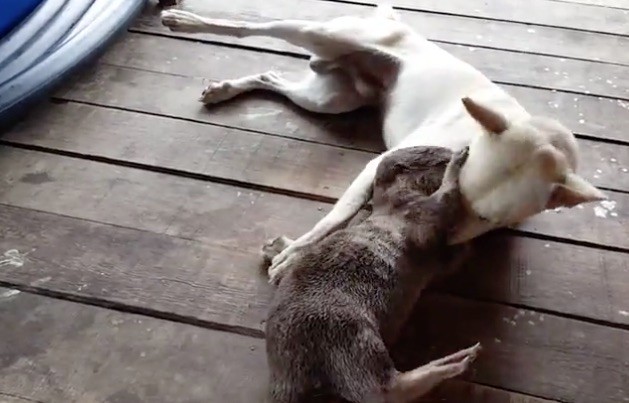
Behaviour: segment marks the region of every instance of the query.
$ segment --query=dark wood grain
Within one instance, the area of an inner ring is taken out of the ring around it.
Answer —
[[[455,350],[479,342],[483,344],[483,350],[467,378],[486,385],[500,384],[503,388],[519,391],[567,402],[590,403],[616,403],[628,400],[629,380],[627,369],[629,362],[629,331],[610,328],[513,308],[435,295],[428,295],[421,298],[415,313],[401,339],[396,354],[401,368],[409,368],[421,362],[442,356]],[[563,382],[549,381],[547,376],[561,378]],[[428,345],[429,349],[417,348]]]
[[[163,174],[41,153],[1,148],[0,153],[0,180],[4,186],[0,187],[0,203],[86,219],[207,242],[217,246],[234,248],[242,253],[253,253],[252,259],[256,259],[263,241],[282,233],[293,235],[306,230],[325,214],[331,205],[271,193]]]
[[[3,149],[0,155],[0,182],[8,185],[0,191],[0,202],[10,210],[1,226],[0,250],[34,250],[42,264],[29,268],[18,268],[14,273],[3,267],[7,279],[19,279],[25,284],[51,274],[40,275],[42,270],[53,272],[64,266],[73,280],[62,282],[59,287],[87,297],[110,298],[113,290],[125,284],[134,288],[132,292],[114,292],[120,303],[136,304],[151,296],[162,280],[167,282],[169,292],[164,295],[165,305],[151,303],[154,309],[186,315],[191,313],[186,304],[195,298],[207,301],[210,321],[213,314],[212,305],[218,297],[228,299],[232,305],[226,319],[219,314],[221,323],[244,327],[249,322],[238,315],[254,315],[257,321],[262,320],[262,308],[245,308],[259,287],[266,287],[266,280],[258,268],[261,262],[259,247],[265,240],[283,233],[294,236],[305,232],[329,209],[329,205],[279,195],[121,167],[34,152]],[[626,254],[606,251],[560,243],[497,234],[478,244],[476,257],[469,266],[475,272],[461,284],[470,284],[469,288],[458,287],[456,281],[441,289],[468,296],[608,321],[612,323],[629,324],[625,299],[629,277]],[[99,237],[70,220],[64,237],[53,231],[66,221],[43,214],[29,213],[23,208],[107,224],[104,228],[97,226]],[[102,290],[97,286],[77,291],[81,285],[96,281],[100,284],[105,280],[116,285]],[[67,254],[56,258],[47,255],[61,248]],[[573,219],[572,223],[588,228],[593,224]],[[110,231],[108,225],[120,227],[120,236]],[[27,228],[21,223],[28,218],[34,223]],[[190,255],[195,257],[192,262],[183,263]],[[123,268],[130,264],[135,268],[131,272]],[[39,244],[52,242],[46,250]],[[585,292],[591,298],[579,298]],[[64,259],[73,261],[72,268]],[[599,233],[591,233],[593,241]],[[162,239],[163,234],[175,237]]]
[[[432,392],[429,396],[422,398],[414,403],[558,403],[558,402],[511,392],[487,386],[459,380],[452,380],[443,384]]]
[[[198,174],[207,175],[220,180],[232,180],[331,199],[339,197],[351,181],[377,153],[368,152],[300,141],[294,139],[162,117],[71,103],[58,105],[50,104],[42,111],[4,135],[2,139],[16,143],[78,153],[88,157],[104,157],[117,160],[142,164],[157,168],[168,168]],[[378,136],[372,131],[362,133],[366,138]],[[629,191],[629,174],[625,186]],[[626,160],[629,167],[629,146]]]
[[[104,401],[112,403],[161,402],[169,401],[186,403],[207,402],[221,402],[240,403],[263,400],[266,394],[268,374],[263,340],[249,337],[214,331],[139,315],[125,313],[24,293],[3,299],[0,308],[5,327],[2,334],[4,342],[0,348],[0,403],[50,402],[83,403],[90,401]],[[473,403],[552,403],[548,401],[468,382],[457,380],[443,385],[430,396],[419,401],[423,403],[445,402],[458,403],[463,400]]]
[[[180,138],[170,136],[173,131],[167,126],[161,132],[158,125],[149,125],[153,133],[161,133],[162,145],[155,145],[155,139],[142,134],[148,129],[138,131],[136,138],[144,136],[143,143],[128,143],[124,140],[116,141],[120,147],[107,147],[108,141],[114,138],[132,139],[132,125],[126,126],[121,119],[122,127],[112,122],[111,127],[120,134],[111,136],[102,131],[104,138],[92,140],[86,127],[94,122],[95,113],[88,113],[82,125],[76,117],[70,123],[79,129],[75,134],[69,133],[68,122],[59,130],[45,124],[46,130],[32,129],[32,133],[57,133],[61,138],[45,146],[59,147],[65,150],[156,166],[157,162],[149,160],[161,154],[159,163],[168,168],[242,182],[250,182],[276,189],[304,193],[315,197],[334,198],[340,196],[353,177],[362,169],[369,156],[317,145],[291,143],[284,139],[254,140],[249,144],[247,137],[230,137],[228,133],[221,133],[212,138],[208,128],[207,135],[186,130],[188,136],[198,137],[202,143],[193,142],[188,145]],[[620,192],[608,191],[609,201],[582,206],[569,210],[548,211],[529,220],[518,228],[529,233],[629,250],[629,194]],[[587,159],[591,163],[583,170],[587,177],[597,182],[605,171],[610,179],[615,175],[625,180],[629,174],[623,171],[627,152],[626,147],[620,157],[607,157],[606,161],[600,161],[597,154],[593,153]],[[327,167],[317,170],[307,164],[313,160],[322,162],[336,160]],[[84,148],[67,147],[78,142],[93,142]],[[21,142],[19,130],[11,137]],[[148,162],[144,157],[133,157],[140,154],[151,155]],[[170,151],[174,144],[178,145],[175,151]],[[233,149],[239,149],[239,154],[234,154]],[[175,178],[171,178],[172,183],[178,183]],[[81,138],[84,130],[87,137]],[[225,153],[220,152],[221,147],[225,149]],[[129,196],[128,202],[133,203]]]
[[[536,26],[452,15],[435,13],[398,10],[403,21],[429,39],[441,42],[462,44],[473,47],[486,47],[530,53],[537,53],[560,57],[567,57],[629,65],[629,55],[615,50],[629,47],[629,38],[543,26]],[[285,0],[269,0],[264,3],[251,2],[246,0],[234,0],[233,2],[214,4],[202,1],[185,2],[183,7],[188,10],[216,18],[233,19],[244,19],[254,21],[266,21],[270,19],[298,19],[324,21],[344,15],[366,15],[372,12],[372,8],[356,4],[319,2],[315,0],[302,0],[298,3]],[[157,16],[161,9],[148,5],[131,30],[136,32],[158,33],[162,35],[198,38],[232,44],[237,44],[298,53],[303,51],[285,42],[264,37],[255,37],[239,39],[209,35],[188,35],[174,34],[162,26]]]
[[[477,68],[494,81],[505,84],[536,87],[625,99],[629,99],[629,79],[626,75],[626,66],[621,66],[588,61],[565,59],[547,56],[504,51],[495,49],[475,48],[471,49],[467,46],[443,44],[441,47]],[[200,42],[181,41],[175,38],[132,33],[103,57],[105,63],[185,75],[218,79],[208,75],[215,69],[212,62],[221,56],[214,50],[217,45]],[[240,68],[249,69],[255,68],[260,72],[260,64],[235,67],[247,59],[235,59],[230,68],[219,69],[229,78],[238,76]],[[235,58],[243,57],[243,49],[233,49],[225,50],[226,54],[236,54]],[[273,63],[265,66],[267,70],[284,70]],[[229,63],[229,59],[221,58],[216,62]],[[305,61],[299,61],[301,70],[306,67]],[[157,63],[156,59],[164,59],[163,63]],[[167,47],[170,51],[164,52],[163,47]],[[251,57],[262,57],[255,53]]]
[[[22,267],[4,266],[0,278],[2,284],[34,290],[43,288],[77,298],[81,295],[96,301],[103,301],[118,308],[130,306],[141,307],[146,314],[190,321],[209,327],[220,327],[261,336],[263,315],[271,289],[260,275],[239,271],[234,265],[245,263],[236,256],[227,256],[219,250],[196,242],[54,215],[6,207],[0,210],[3,235],[0,241],[0,251],[12,247],[25,256]],[[486,347],[469,378],[473,381],[561,401],[599,402],[617,402],[626,390],[626,371],[628,332],[607,327],[496,305],[427,294],[421,301],[412,326],[397,350],[401,369],[419,365],[429,359],[479,341]]]
[[[271,288],[262,269],[259,248],[266,239],[284,233],[294,237],[306,231],[331,208],[329,202],[338,197],[358,171],[383,147],[373,109],[340,116],[319,116],[301,111],[275,95],[259,94],[207,110],[195,102],[204,82],[261,72],[260,67],[297,74],[307,66],[301,50],[268,38],[235,39],[174,34],[161,27],[154,7],[149,5],[132,30],[91,69],[73,79],[25,123],[4,135],[0,155],[0,402],[129,403],[261,402],[268,381],[262,336]],[[622,403],[629,400],[629,192],[627,115],[629,94],[629,30],[627,10],[574,3],[597,2],[617,5],[620,0],[520,1],[451,0],[395,0],[405,21],[500,83],[533,113],[558,117],[581,137],[582,175],[606,189],[612,201],[541,214],[514,230],[496,232],[475,241],[476,253],[460,273],[433,286],[423,297],[395,353],[401,368],[410,368],[481,340],[485,350],[464,379],[446,383],[422,402],[481,403]],[[186,5],[213,17],[264,20],[284,18],[326,19],[339,15],[371,12],[370,1],[273,0],[263,3],[239,0],[219,5],[197,0],[186,0]]]
[[[513,305],[528,306],[543,310],[550,309],[556,304],[565,308],[561,312],[580,315],[576,312],[589,312],[588,317],[629,326],[629,316],[626,296],[629,291],[629,286],[621,285],[629,280],[629,260],[626,253],[616,253],[593,248],[580,247],[563,243],[509,236],[501,233],[487,235],[475,241],[473,257],[458,274],[436,285],[437,289],[446,291],[471,298],[507,302]]]
[[[198,403],[205,402],[228,402],[239,403],[264,401],[268,379],[268,373],[263,340],[151,318],[22,293],[8,299],[0,297],[0,314],[3,322],[0,354],[0,402],[12,402],[6,396],[20,396],[15,402],[53,402],[76,403],[99,402],[117,403],[164,402]]]
[[[301,73],[306,61],[284,56],[176,41],[171,55],[158,50],[171,39],[130,36],[105,57],[103,61],[127,67],[101,65],[56,94],[60,98],[166,115],[254,130],[259,130],[282,135],[305,131],[304,122],[316,132],[307,137],[323,141],[337,138],[337,143],[350,146],[366,147],[365,139],[356,135],[366,128],[354,125],[355,118],[345,115],[334,118],[304,113],[285,101],[286,108],[278,108],[276,102],[280,97],[266,96],[244,102],[232,102],[213,107],[210,114],[197,100],[203,87],[203,75],[212,81],[259,73],[261,64],[265,69],[288,71],[290,76]],[[556,117],[577,133],[592,136],[629,142],[621,116],[627,115],[628,102],[574,94],[513,86],[506,87],[532,113]],[[374,138],[367,143],[373,145]]]
[[[122,161],[147,165],[156,168],[167,168],[209,176],[218,180],[232,180],[328,198],[338,198],[367,162],[376,156],[381,147],[368,152],[300,141],[287,137],[281,137],[193,122],[75,103],[49,104],[31,118],[3,135],[2,139],[14,143],[76,153],[89,157],[102,157]],[[579,171],[595,185],[629,192],[629,147],[581,139]],[[356,126],[368,126],[367,130],[356,134],[369,139],[376,139],[379,131],[377,121],[365,115],[362,124],[357,122]],[[294,132],[296,136],[306,135],[305,130]]]

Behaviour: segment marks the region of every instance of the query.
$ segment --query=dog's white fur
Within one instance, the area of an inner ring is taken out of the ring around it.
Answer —
[[[180,10],[170,10],[162,12],[162,22],[173,30],[234,36],[271,36],[301,47],[313,54],[310,65],[301,81],[291,82],[272,72],[210,84],[200,98],[206,104],[220,102],[256,88],[281,93],[303,108],[320,113],[343,113],[370,104],[380,104],[384,113],[384,140],[389,151],[407,146],[439,146],[457,150],[470,144],[470,155],[460,177],[462,190],[476,217],[461,225],[451,242],[461,242],[495,228],[514,224],[547,208],[573,205],[605,198],[603,194],[575,173],[578,156],[577,144],[572,132],[554,120],[532,116],[513,98],[472,66],[458,59],[416,33],[399,19],[391,6],[379,6],[373,14],[365,17],[347,16],[324,22],[290,20],[260,23],[211,19]],[[296,250],[320,239],[343,225],[357,213],[369,199],[377,166],[386,152],[368,163],[327,215],[307,233],[291,243],[275,256],[269,273],[273,275],[286,266]],[[383,95],[341,61],[350,54],[370,54],[373,60],[394,60],[397,65],[397,75]]]

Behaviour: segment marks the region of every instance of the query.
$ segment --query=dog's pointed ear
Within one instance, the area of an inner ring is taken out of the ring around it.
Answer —
[[[500,134],[508,129],[508,122],[504,116],[498,112],[492,110],[474,101],[470,97],[466,97],[462,99],[462,101],[468,113],[482,126],[491,133]]]
[[[556,183],[545,208],[550,209],[560,207],[573,207],[579,204],[607,199],[606,195],[581,177],[573,173],[569,173],[562,183]]]

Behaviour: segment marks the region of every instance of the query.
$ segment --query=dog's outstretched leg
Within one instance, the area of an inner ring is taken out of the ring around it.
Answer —
[[[301,81],[290,81],[282,77],[278,73],[270,72],[217,82],[209,84],[202,93],[200,101],[206,104],[216,104],[253,90],[267,90],[283,95],[302,108],[313,112],[335,114],[347,112],[357,109],[374,101],[373,97],[368,94],[359,92],[352,84],[350,77],[345,77],[346,73],[338,70],[323,74],[319,74],[309,71]]]
[[[408,32],[408,28],[394,20],[389,18],[379,18],[380,23],[375,25],[372,19],[353,16],[346,16],[333,19],[325,22],[301,20],[287,20],[264,22],[252,22],[209,18],[181,10],[171,9],[163,11],[161,15],[162,23],[173,31],[196,33],[204,33],[242,38],[250,36],[264,36],[277,38],[302,48],[324,59],[329,60],[357,51],[375,51],[391,45],[399,40]]]
[[[250,36],[263,36],[279,38],[297,46],[304,48],[315,54],[320,54],[319,50],[326,54],[325,48],[331,44],[322,43],[321,34],[323,23],[314,21],[296,20],[288,20],[265,22],[254,22],[218,19],[204,17],[187,11],[171,9],[161,12],[162,23],[173,31],[196,33],[206,33],[240,38]],[[335,42],[333,38],[329,42]]]

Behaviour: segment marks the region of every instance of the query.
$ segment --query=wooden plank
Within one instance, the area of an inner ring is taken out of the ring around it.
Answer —
[[[62,217],[22,210],[13,215],[16,222],[8,226],[6,220],[8,209],[4,208],[1,214],[3,232],[9,232],[10,239],[1,237],[2,249],[10,242],[25,251],[24,245],[36,243],[37,248],[29,253],[21,267],[4,267],[0,274],[0,281],[29,284],[33,287],[54,290],[77,290],[70,293],[116,302],[123,300],[135,306],[141,305],[150,313],[166,312],[173,317],[195,319],[199,324],[212,325],[212,318],[234,321],[235,317],[258,332],[261,327],[250,307],[265,307],[270,290],[264,281],[252,277],[247,284],[233,267],[220,274],[216,273],[217,266],[203,262],[208,255],[191,250],[189,241]],[[628,332],[561,318],[522,311],[497,305],[458,300],[427,294],[420,303],[418,313],[413,319],[418,328],[411,328],[397,350],[401,368],[406,368],[477,341],[484,343],[485,351],[474,367],[471,380],[493,386],[563,401],[593,402],[594,395],[602,402],[620,401],[627,375],[621,370],[627,361]],[[223,278],[222,283],[189,277],[188,266],[204,263],[209,276]],[[231,298],[238,301],[238,306],[220,298],[248,286],[252,294]],[[166,266],[170,274],[165,278],[158,275]],[[516,322],[516,326],[505,323],[505,318]],[[176,264],[169,264],[168,260],[175,258],[177,253]],[[578,392],[580,399],[574,399]]]
[[[237,335],[202,329],[187,325],[22,293],[0,305],[6,327],[5,340],[11,340],[10,350],[0,348],[0,357],[5,364],[0,371],[0,403],[20,403],[38,401],[90,402],[103,401],[118,403],[149,401],[159,396],[160,401],[192,402],[206,399],[236,403],[240,402],[263,401],[266,392],[268,375],[263,340]],[[551,403],[548,401],[462,381],[455,381],[445,384],[421,402],[457,402],[466,397],[470,403],[497,403],[508,399],[520,403]]]
[[[470,403],[557,403],[559,402],[520,394],[473,383],[459,380],[452,380],[441,385],[428,396],[421,399],[415,403],[459,403],[463,402]]]
[[[626,66],[621,66],[587,61],[564,59],[546,56],[503,51],[494,49],[472,48],[465,46],[445,44],[441,46],[454,55],[471,64],[496,82],[515,85],[536,87],[625,99],[629,99],[629,80]],[[259,51],[248,55],[242,49],[222,48],[216,45],[199,42],[184,41],[174,38],[131,33],[103,56],[102,61],[109,64],[197,77],[203,77],[210,71],[218,70],[227,78],[241,75],[240,71],[256,69],[256,73],[260,73],[260,64],[249,65],[244,62],[248,59],[272,58],[273,62],[265,66],[267,70],[284,70],[285,66],[276,66],[279,56],[262,56]],[[292,63],[299,63],[299,70],[306,68],[306,62],[299,60]],[[230,64],[230,68],[218,68],[217,63]],[[223,56],[219,60],[215,53]],[[508,64],[503,63],[505,59],[510,60]],[[170,51],[164,52],[164,47]],[[236,64],[243,64],[240,68]]]
[[[117,403],[162,402],[199,402],[204,401],[241,403],[264,400],[267,388],[268,374],[263,340],[239,335],[209,330],[182,324],[23,293],[0,302],[0,314],[3,320],[2,343],[0,347],[0,402],[13,402],[4,396],[19,396],[14,402]]]
[[[72,103],[48,105],[4,135],[3,140],[14,143],[72,152],[91,157],[100,157],[206,175],[219,179],[243,182],[331,199],[338,198],[367,162],[375,157],[377,153],[304,142],[286,138],[151,115],[143,115],[132,112]],[[580,172],[597,186],[629,192],[629,147],[580,139]],[[359,133],[367,138],[377,138],[377,123],[374,119],[369,131]]]
[[[24,398],[17,396],[12,396],[8,394],[1,392],[0,393],[0,402],[3,403],[33,403],[33,399]]]
[[[481,342],[484,348],[467,379],[491,386],[498,384],[503,388],[568,402],[585,403],[615,403],[629,400],[629,378],[627,370],[629,363],[629,332],[518,309],[442,296],[431,295],[422,297],[408,327],[399,343],[397,356],[401,368],[409,368],[421,362],[436,358],[461,347]],[[429,351],[416,347],[430,345]]]
[[[629,38],[541,26],[532,27],[528,25],[450,15],[399,10],[403,21],[431,40],[442,42],[493,48],[563,57],[600,61],[628,65],[629,61],[629,54],[616,50],[629,48]],[[370,13],[372,8],[355,4],[322,2],[315,0],[302,0],[298,2],[283,0],[269,0],[263,4],[244,0],[234,1],[211,6],[206,2],[184,2],[184,8],[202,14],[225,19],[245,19],[255,21],[267,21],[271,19],[298,19],[324,21],[343,15],[364,15]],[[239,39],[206,35],[190,35],[174,34],[161,25],[158,16],[161,9],[149,4],[131,29],[136,32],[149,32],[172,36],[184,36],[228,43],[259,47],[276,50],[301,53],[303,51],[282,41],[261,37]]]
[[[122,304],[143,304],[145,300],[153,302],[143,307],[198,317],[236,327],[250,326],[263,320],[263,306],[251,305],[254,294],[268,290],[263,274],[255,271],[261,262],[259,247],[263,241],[279,234],[298,235],[310,228],[330,206],[304,200],[217,184],[33,152],[0,149],[0,182],[8,185],[0,191],[3,218],[0,222],[0,255],[8,250],[30,251],[29,260],[35,265],[17,268],[3,267],[0,279],[28,284],[44,276],[41,271],[47,271],[52,278],[46,285],[78,295],[112,299],[112,290],[120,289],[116,301]],[[452,285],[442,288],[470,296],[625,324],[629,324],[625,298],[629,281],[629,263],[625,254],[519,237],[515,238],[489,238],[477,248],[477,257],[469,266],[478,269],[478,279],[464,281],[471,286],[466,290]],[[231,304],[226,316],[212,309],[213,304]],[[205,301],[199,314],[185,302]],[[22,209],[32,209],[77,219],[69,220]],[[166,283],[168,288],[157,293],[160,301],[153,301],[154,290],[163,288]],[[58,279],[52,275],[63,266],[64,278]],[[592,228],[592,223],[575,220],[574,224]],[[108,224],[102,225],[85,223],[79,219]],[[580,299],[582,291],[590,297]]]
[[[577,3],[590,5],[594,5],[603,7],[607,7],[625,9],[629,9],[629,0],[551,0],[554,1],[559,1],[571,3]]]
[[[223,133],[214,138],[205,136],[202,144],[192,143],[176,152],[168,153],[173,144],[179,144],[169,131],[163,131],[165,138],[161,141],[165,147],[159,162],[169,168],[234,180],[242,183],[251,181],[255,184],[277,189],[314,195],[317,199],[339,197],[351,180],[363,167],[368,155],[354,155],[348,150],[340,150],[325,146],[293,143],[285,139],[268,139],[264,136],[252,141],[245,138],[235,138],[234,142],[223,140],[228,133]],[[610,201],[580,207],[570,210],[552,210],[529,220],[518,228],[530,233],[629,250],[629,194],[609,191]],[[89,146],[103,149],[95,155],[126,161],[146,163],[145,159],[133,158],[134,154],[160,155],[148,152],[143,143],[137,144],[120,143],[120,148],[107,146],[107,140]],[[319,158],[323,161],[337,160],[328,167],[316,171],[318,164],[309,167],[308,162]],[[621,165],[607,161],[607,170],[627,178],[628,174],[618,170]],[[78,136],[64,136],[65,127],[56,131],[63,136],[56,144],[62,144]],[[95,148],[85,148],[77,152],[90,154],[96,153]],[[240,156],[231,154],[231,149],[239,149]],[[84,124],[91,124],[92,115],[88,115]],[[128,195],[127,202],[133,204],[133,199]],[[93,183],[85,176],[86,185]],[[224,146],[225,153],[216,151]],[[604,161],[596,161],[603,167]],[[589,169],[594,170],[595,162]],[[173,183],[177,183],[176,179],[170,179]],[[293,233],[294,228],[286,228]],[[64,150],[77,150],[70,147]],[[14,139],[20,137],[16,132]],[[148,142],[155,140],[147,137]],[[89,137],[84,141],[91,142]],[[213,155],[217,158],[214,162]]]
[[[2,139],[13,143],[30,145],[77,153],[87,156],[108,158],[128,162],[210,176],[217,179],[244,182],[294,193],[304,193],[316,198],[331,200],[339,197],[351,181],[377,153],[368,152],[300,141],[293,139],[150,115],[71,103],[61,104],[49,104],[38,113],[3,135]],[[629,174],[623,182],[623,188],[629,189]],[[376,138],[375,133],[366,132],[361,135]],[[629,167],[629,146],[625,158]],[[616,175],[608,175],[612,180]],[[613,181],[603,182],[612,185]]]
[[[629,305],[626,298],[626,286],[616,285],[629,280],[629,260],[626,253],[618,253],[597,249],[576,246],[562,243],[506,236],[500,233],[494,233],[481,238],[475,242],[473,257],[463,270],[457,275],[437,284],[435,288],[471,298],[481,298],[494,301],[507,301],[512,305],[529,306],[545,310],[556,304],[562,307],[562,312],[579,315],[586,312],[588,317],[613,323],[629,324]]]
[[[516,97],[529,112],[534,115],[551,116],[561,121],[575,133],[586,136],[628,143],[629,138],[627,134],[622,134],[621,126],[626,124],[624,119],[618,117],[628,117],[629,103],[621,100],[605,99],[598,97],[565,93],[556,91],[538,90],[523,87],[509,86],[503,86],[512,96]]]
[[[197,101],[203,85],[201,78],[193,78],[113,66],[99,65],[95,70],[87,71],[84,76],[55,94],[55,98],[59,99],[106,106],[189,120],[295,138],[365,150],[378,150],[384,147],[380,136],[376,137],[363,136],[363,132],[373,132],[374,119],[357,119],[357,114],[329,115],[323,116],[305,112],[282,98],[273,94],[262,94],[250,98],[245,102],[229,102],[214,106],[210,111]]]
[[[59,91],[56,96],[64,99],[110,106],[159,114],[283,135],[308,132],[305,138],[365,149],[367,145],[363,136],[357,135],[373,125],[373,120],[366,123],[349,114],[322,119],[320,115],[305,113],[286,101],[287,108],[279,108],[271,100],[282,99],[277,96],[266,95],[246,102],[231,102],[214,107],[211,114],[197,102],[203,83],[201,76],[207,73],[212,81],[259,73],[259,66],[295,74],[305,67],[304,61],[277,55],[204,45],[176,42],[177,56],[149,50],[162,45],[142,37],[142,44],[132,45],[141,39],[130,36],[104,59],[127,67],[100,65],[69,86]],[[577,133],[629,142],[629,136],[625,129],[624,121],[617,116],[626,116],[629,103],[623,101],[513,86],[504,86],[507,90],[515,95],[532,113],[554,116]],[[307,119],[308,127],[304,127],[304,115]],[[374,139],[369,139],[368,144],[374,144]]]
[[[228,248],[218,245],[131,229],[5,206],[0,209],[0,220],[2,224],[1,254],[6,259],[19,253],[24,264],[11,265],[4,262],[0,276],[0,281],[13,288],[28,287],[63,294],[75,299],[100,301],[103,305],[149,313],[155,316],[261,337],[271,287],[258,268],[260,260],[259,254],[246,249]]]
[[[207,242],[223,247],[230,247],[257,255],[264,241],[281,233],[290,233],[306,230],[322,217],[329,208],[328,204],[197,180],[63,157],[42,153],[0,148],[0,175],[3,185],[0,189],[0,203],[76,217]]]
[[[23,293],[0,304],[0,309],[6,328],[3,340],[11,340],[10,350],[0,347],[0,358],[5,365],[0,370],[0,403],[21,403],[37,401],[89,402],[104,401],[115,403],[128,403],[154,400],[158,395],[160,401],[188,402],[207,401],[242,402],[263,401],[266,393],[268,374],[263,340],[244,336],[202,329],[187,325]],[[462,398],[471,403],[497,403],[508,400],[519,403],[550,403],[550,401],[520,395],[516,393],[457,380],[445,384],[421,402],[460,402]]]
[[[629,28],[627,24],[627,13],[621,10],[572,3],[552,2],[545,0],[530,0],[524,8],[519,0],[502,0],[498,2],[488,2],[481,0],[453,0],[446,2],[435,0],[424,0],[419,3],[413,0],[394,0],[390,2],[394,6],[408,9],[469,16],[480,18],[494,19],[531,24],[536,24],[621,35],[629,35]],[[378,4],[373,0],[347,0],[351,3],[364,4]],[[324,0],[335,2],[337,0]]]
[[[600,203],[594,203],[568,210],[564,209],[546,211],[526,221],[517,227],[519,231],[527,232],[540,235],[550,234],[565,239],[570,239],[594,245],[613,247],[629,251],[629,194],[607,191],[608,200]],[[576,224],[577,222],[588,223],[585,225]]]

